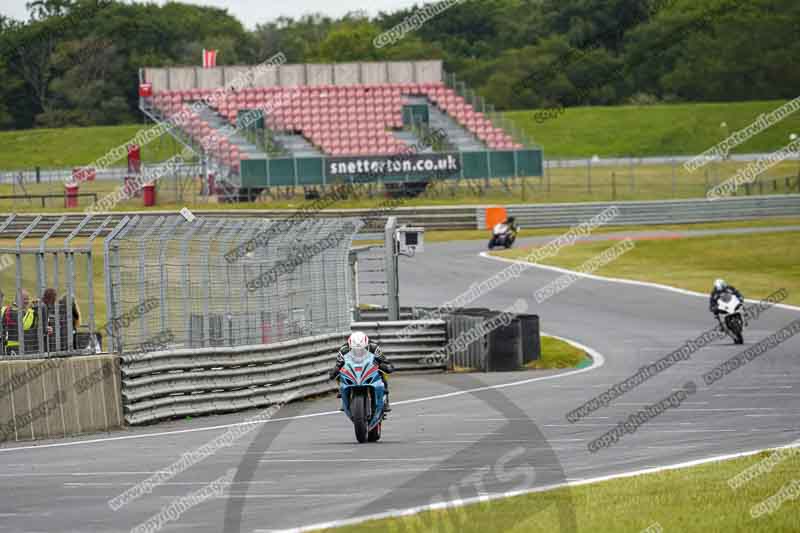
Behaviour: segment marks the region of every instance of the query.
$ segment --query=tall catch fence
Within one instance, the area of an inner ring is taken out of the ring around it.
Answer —
[[[243,218],[210,219],[199,217],[191,221],[179,215],[154,217],[125,217],[105,241],[106,298],[113,335],[113,351],[123,353],[152,351],[153,338],[161,348],[206,348],[262,345],[348,330],[352,318],[353,292],[349,256],[351,241],[364,222],[356,218],[278,220]]]

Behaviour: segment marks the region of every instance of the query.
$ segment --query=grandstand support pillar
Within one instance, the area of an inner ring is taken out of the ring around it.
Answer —
[[[399,321],[399,291],[397,243],[395,239],[395,234],[397,227],[397,218],[393,216],[388,218],[385,227],[385,242],[384,240],[386,285],[387,289],[387,301],[388,321]]]

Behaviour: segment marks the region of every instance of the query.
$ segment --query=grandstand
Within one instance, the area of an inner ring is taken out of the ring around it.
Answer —
[[[501,122],[479,98],[457,84],[448,84],[440,61],[373,63],[325,65],[281,65],[258,71],[246,86],[234,89],[231,82],[249,71],[247,67],[141,69],[139,82],[148,86],[139,106],[146,115],[158,123],[182,113],[189,116],[171,133],[184,144],[210,160],[218,177],[239,188],[326,183],[325,161],[337,158],[367,158],[408,157],[412,146],[419,146],[426,130],[442,131],[448,154],[458,153],[463,163],[463,153],[483,153],[487,168],[480,177],[500,177],[540,175],[541,154],[522,172],[515,151],[531,151],[532,143]],[[231,134],[222,132],[223,128],[239,125],[242,113],[262,109],[266,118],[254,128],[238,128]],[[506,152],[513,168],[493,173],[490,152]],[[275,164],[275,160],[292,161],[290,173],[286,173],[287,165]],[[433,147],[425,147],[423,154],[437,152]],[[415,181],[431,178],[417,173]],[[270,170],[284,169],[282,176]],[[308,160],[318,160],[319,165],[309,164]],[[402,179],[410,181],[407,173]]]

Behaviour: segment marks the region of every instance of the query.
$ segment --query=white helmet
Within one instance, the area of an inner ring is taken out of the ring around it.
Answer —
[[[714,283],[714,285],[715,289],[719,291],[723,290],[728,287],[727,283],[722,279],[716,279]]]
[[[348,340],[348,344],[350,348],[354,355],[358,357],[362,357],[366,353],[369,342],[369,340],[366,334],[360,331],[356,331],[351,334]]]

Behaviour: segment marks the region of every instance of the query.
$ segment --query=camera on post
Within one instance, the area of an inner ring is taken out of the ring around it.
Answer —
[[[404,226],[396,229],[396,238],[398,245],[398,254],[412,256],[416,254],[415,253],[424,251],[424,228],[420,227],[408,227]]]

